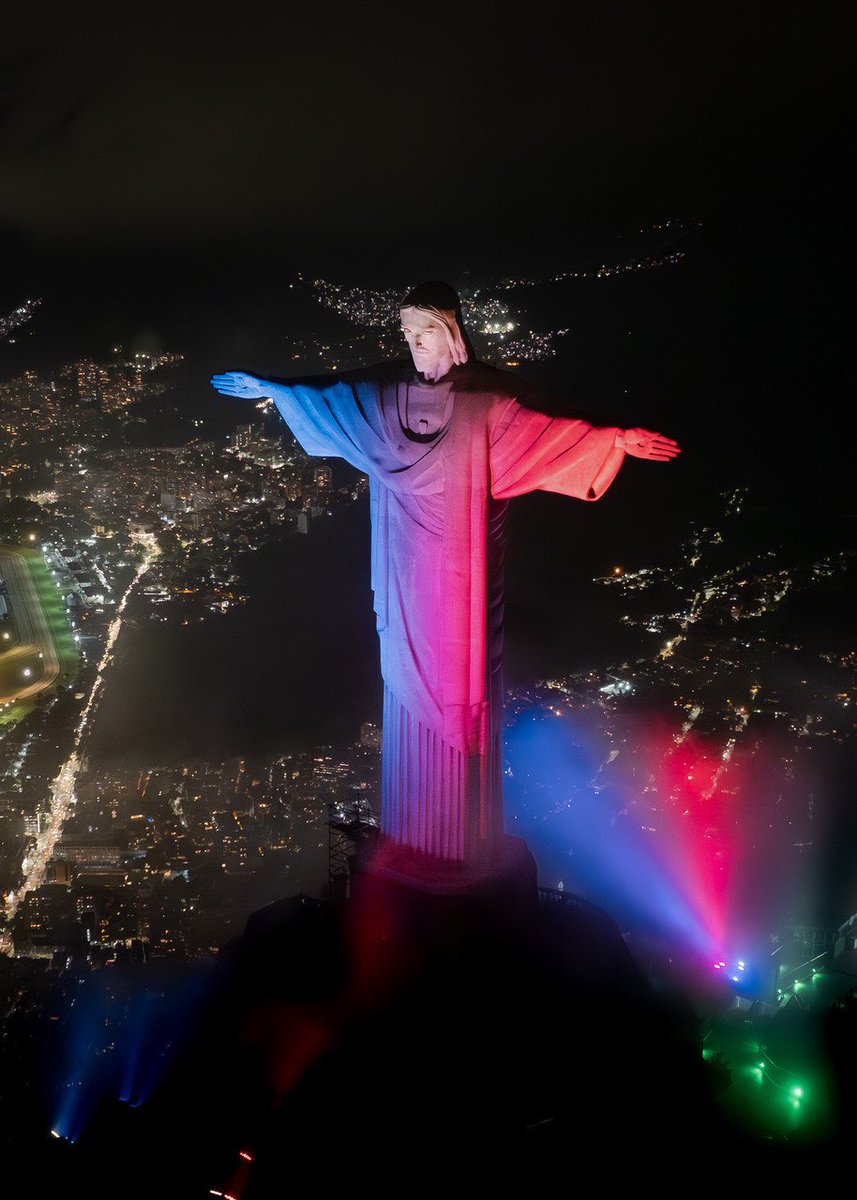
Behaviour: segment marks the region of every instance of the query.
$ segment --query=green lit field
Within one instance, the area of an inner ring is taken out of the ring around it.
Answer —
[[[79,666],[79,656],[66,613],[65,603],[40,553],[27,547],[0,547],[0,572],[6,582],[11,617],[3,623],[11,637],[0,642],[0,721],[5,724],[19,719],[32,709],[38,693],[74,678]]]
[[[36,707],[36,700],[32,699],[26,699],[15,702],[9,706],[0,708],[0,728],[13,725],[22,719]]]
[[[60,661],[61,675],[73,676],[77,671],[79,663],[79,655],[68,619],[64,601],[40,553],[28,549],[23,551],[28,560],[29,570],[43,611],[48,619],[52,638]]]

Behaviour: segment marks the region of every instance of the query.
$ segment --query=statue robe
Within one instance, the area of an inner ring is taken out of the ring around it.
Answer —
[[[340,456],[369,477],[372,548],[371,576],[384,686],[382,761],[382,834],[393,841],[451,863],[478,868],[490,865],[503,835],[502,782],[502,730],[503,566],[508,499],[540,488],[587,500],[598,499],[611,483],[625,455],[614,447],[615,427],[594,427],[584,420],[550,417],[520,402],[532,392],[518,377],[477,362],[452,368],[442,380],[427,384],[409,363],[393,363],[346,374],[272,383],[273,402],[308,455]],[[410,436],[402,418],[410,397],[435,388],[439,397],[434,426],[422,440]]]

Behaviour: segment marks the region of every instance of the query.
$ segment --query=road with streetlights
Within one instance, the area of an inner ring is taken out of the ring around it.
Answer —
[[[7,922],[12,920],[25,894],[42,885],[56,842],[61,836],[65,821],[76,802],[75,786],[83,755],[83,748],[88,732],[89,723],[96,709],[106,670],[113,661],[113,649],[122,627],[124,611],[129,598],[159,552],[157,540],[152,534],[140,533],[132,535],[134,540],[143,550],[143,555],[136,572],[117,606],[108,630],[102,655],[97,665],[92,683],[76,724],[72,751],[53,781],[49,813],[32,849],[22,864],[24,880],[16,892],[10,892],[7,898],[5,914]],[[0,953],[10,953],[11,941],[8,933],[0,934]]]

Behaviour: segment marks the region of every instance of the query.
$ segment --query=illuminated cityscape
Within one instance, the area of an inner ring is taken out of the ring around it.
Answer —
[[[15,345],[15,339],[12,335],[15,331],[32,319],[42,301],[38,298],[32,298],[24,301],[4,317],[0,318],[0,342],[7,342],[11,345]]]

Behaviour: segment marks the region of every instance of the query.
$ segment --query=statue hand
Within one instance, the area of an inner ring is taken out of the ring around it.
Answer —
[[[658,433],[639,428],[621,430],[616,444],[627,453],[635,457],[657,461],[667,461],[676,457],[681,452],[677,442]]]
[[[235,396],[246,399],[256,399],[270,395],[270,391],[264,388],[265,381],[250,373],[234,371],[212,376],[210,381],[213,387],[222,394]]]

